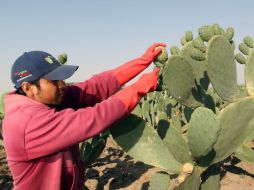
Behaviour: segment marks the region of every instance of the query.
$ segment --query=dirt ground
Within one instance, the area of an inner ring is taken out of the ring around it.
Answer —
[[[144,190],[148,189],[148,182],[151,177],[155,172],[160,171],[159,169],[145,164],[141,162],[136,162],[129,156],[118,146],[115,143],[111,138],[108,138],[106,147],[100,157],[93,163],[91,167],[87,169],[86,174],[87,180],[85,184],[89,190],[112,190],[116,189],[129,190]],[[228,163],[223,166],[226,171],[221,174],[222,178],[221,183],[221,190],[254,190],[254,164],[250,164],[241,162],[240,162],[233,164]],[[10,172],[6,163],[5,153],[3,147],[0,147],[0,190],[8,190],[12,188],[12,178]]]

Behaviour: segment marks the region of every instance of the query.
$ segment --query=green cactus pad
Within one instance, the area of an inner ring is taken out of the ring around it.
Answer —
[[[250,130],[250,131],[245,140],[245,142],[249,142],[254,140],[254,128],[253,126]]]
[[[141,105],[140,107],[140,104],[137,104],[137,105],[133,111],[131,112],[134,114],[140,117],[143,117]]]
[[[215,165],[210,166],[204,173],[203,172],[201,176],[202,182],[200,188],[200,190],[220,190],[221,185],[220,184],[220,172],[221,170],[219,165],[213,164]]]
[[[167,190],[169,189],[170,181],[170,176],[168,174],[160,172],[158,172],[154,174],[149,182],[149,186],[148,190]]]
[[[163,72],[163,81],[165,85],[165,86],[171,95],[179,102],[190,107],[196,107],[200,105],[201,104],[197,101],[196,101],[193,95],[193,91],[195,91],[195,77],[193,73],[193,71],[190,65],[183,57],[179,56],[171,56],[168,61],[168,62],[165,66]]]
[[[208,42],[214,35],[214,32],[212,27],[208,25],[207,26],[203,26],[198,29],[199,35],[203,40]]]
[[[195,41],[197,40],[194,40],[183,47],[180,54],[184,59],[188,61],[188,62],[191,66],[194,73],[197,84],[202,86],[203,89],[207,89],[209,84],[209,81],[206,72],[206,62],[205,60],[201,61],[198,61],[192,58],[192,55],[193,51],[197,50],[194,46],[196,42]]]
[[[88,165],[89,165],[97,159],[100,155],[105,147],[106,143],[105,139],[101,138],[99,138],[93,145],[88,142],[83,142],[83,145],[85,145],[85,146],[81,146],[81,157],[85,164]]]
[[[167,130],[168,130],[169,126],[168,117],[166,113],[167,112],[160,112],[157,117],[158,119],[157,129],[158,135],[162,138],[164,138]]]
[[[248,55],[249,53],[249,47],[244,43],[240,43],[239,45],[239,49],[243,54]]]
[[[67,61],[67,54],[66,53],[62,53],[64,54],[60,54],[58,57],[58,61],[62,64],[65,64]]]
[[[237,53],[235,56],[236,61],[241,64],[246,64],[246,62],[247,62],[245,58],[241,53]]]
[[[235,49],[235,42],[234,41],[230,41],[231,47],[234,52]]]
[[[230,102],[234,101],[238,93],[237,80],[236,64],[235,63],[234,53],[229,42],[222,36],[214,36],[209,42],[208,46],[207,57],[207,71],[210,81],[211,82],[213,87],[220,97],[225,100]]]
[[[178,126],[175,126],[171,123],[170,123],[163,139],[163,141],[166,145],[177,161],[183,164],[187,162],[191,162],[192,159],[190,153],[189,148],[180,131],[178,128]],[[159,126],[158,127],[159,129]]]
[[[247,62],[245,66],[245,84],[247,93],[249,96],[253,96],[254,94],[254,51],[252,50],[249,55],[248,58]]]
[[[115,141],[131,156],[136,160],[167,170],[170,173],[180,173],[181,164],[175,160],[175,159],[163,142],[152,127],[146,124],[144,120],[136,116],[131,114],[125,119],[121,121],[110,129],[112,135]]]
[[[238,96],[239,99],[244,98],[248,96],[247,93],[245,85],[238,85],[238,93],[239,91]]]
[[[241,160],[245,162],[252,163],[253,165],[254,161],[254,150],[250,147],[246,145],[242,145],[238,147],[234,153],[234,156]]]
[[[185,34],[185,38],[187,42],[194,40],[193,39],[193,35],[191,31],[187,31]]]
[[[230,28],[227,28],[225,35],[225,36],[229,42],[230,41],[233,39],[234,35],[234,29],[232,27],[228,27]]]
[[[252,37],[248,36],[246,36],[243,40],[246,45],[250,48],[254,48],[254,41]]]
[[[223,160],[235,151],[245,140],[250,131],[250,130],[254,123],[253,117],[254,109],[254,97],[248,97],[240,100],[240,101],[230,104],[220,111],[219,116],[220,121],[221,125],[221,129],[217,140],[213,148],[216,154],[213,163],[219,162]]]
[[[181,39],[181,43],[184,47],[185,44],[187,44],[186,38],[184,37],[182,37]]]
[[[171,55],[179,55],[180,53],[180,49],[176,46],[172,46],[170,49]]]
[[[150,118],[149,113],[150,109],[150,105],[148,101],[143,101],[141,106],[142,114],[144,119],[149,120]]]
[[[179,116],[176,115],[172,117],[171,122],[170,122],[172,127],[174,127],[177,131],[181,132],[181,121]]]
[[[196,109],[195,110],[192,115],[189,124],[189,128],[187,132],[187,135],[188,143],[191,153],[194,158],[196,158],[207,155],[212,149],[217,139],[219,131],[220,131],[220,122],[216,115],[209,109],[201,107],[200,107]]]

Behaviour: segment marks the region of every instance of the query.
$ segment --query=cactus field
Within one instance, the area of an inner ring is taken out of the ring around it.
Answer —
[[[115,125],[107,131],[80,144],[82,159],[90,166],[87,171],[88,180],[85,185],[91,189],[137,189],[160,190],[217,190],[238,189],[247,190],[254,189],[254,76],[254,41],[252,37],[246,36],[239,45],[235,44],[234,38],[235,32],[232,27],[224,28],[217,24],[213,24],[199,27],[195,36],[192,31],[187,31],[180,41],[181,47],[175,46],[169,47],[169,51],[163,47],[161,53],[154,61],[154,67],[161,67],[157,90],[146,95],[140,102],[129,116]],[[241,64],[244,69],[244,76],[237,76],[237,64]],[[62,54],[58,58],[63,65],[67,60],[67,54]],[[237,84],[237,77],[244,77],[244,84]],[[3,102],[1,103],[1,120],[4,116]],[[113,169],[119,167],[125,168],[122,170]]]

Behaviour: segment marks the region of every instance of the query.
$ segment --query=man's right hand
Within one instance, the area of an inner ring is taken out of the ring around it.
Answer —
[[[146,52],[140,57],[150,62],[152,62],[161,52],[162,51],[161,48],[156,48],[162,46],[162,47],[166,47],[166,44],[164,43],[156,43],[154,44],[147,49]]]
[[[152,72],[144,74],[140,77],[138,81],[137,81],[131,85],[121,90],[114,95],[116,97],[120,99],[124,104],[127,110],[127,112],[131,112],[135,107],[143,96],[144,96],[149,92],[156,90],[157,83],[158,79],[158,73],[160,69],[158,68],[157,68],[152,71]]]
[[[160,46],[164,47],[167,45],[164,43],[154,43],[154,44],[150,46],[142,56],[136,59],[130,61],[120,66],[113,70],[112,71],[114,75],[117,79],[122,87],[122,85],[123,85],[135,77],[141,72],[149,66],[156,57],[160,54],[162,50],[161,50]]]

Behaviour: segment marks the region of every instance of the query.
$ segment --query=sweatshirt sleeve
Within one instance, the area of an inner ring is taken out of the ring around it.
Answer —
[[[88,106],[92,106],[99,102],[100,102],[106,99],[115,93],[120,88],[120,84],[116,77],[114,76],[113,71],[108,71],[95,75],[90,79],[83,82],[79,83],[66,87],[66,91],[65,92],[66,96],[64,102],[66,107],[71,107],[76,108]]]
[[[89,107],[76,110],[70,108],[57,112],[53,109],[38,110],[38,113],[34,114],[31,118],[26,127],[25,134],[25,147],[27,155],[28,160],[40,157],[54,153],[60,151],[73,145],[79,142],[91,137],[108,128],[117,121],[122,118],[126,115],[126,110],[123,104],[119,99],[112,97],[95,105],[94,107]]]

